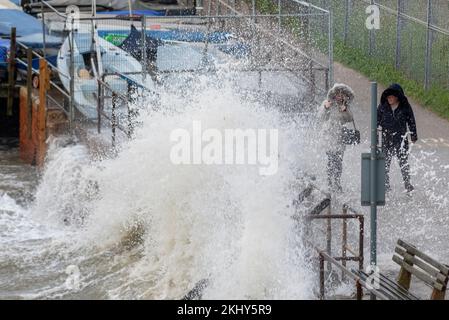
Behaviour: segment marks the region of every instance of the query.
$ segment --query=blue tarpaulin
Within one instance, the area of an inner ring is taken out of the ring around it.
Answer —
[[[41,21],[21,11],[12,9],[0,9],[0,36],[9,37],[11,32],[11,28],[15,26],[18,40],[25,45],[32,48],[43,48],[43,29]],[[46,48],[59,48],[62,43],[61,39],[48,35],[46,37]]]
[[[13,9],[0,9],[0,36],[9,36],[11,31],[11,27],[16,27],[16,33],[18,37],[39,33],[43,32],[42,24],[39,20],[21,11]]]
[[[9,51],[10,45],[10,41],[8,40],[0,39],[0,65],[7,62],[7,52]]]

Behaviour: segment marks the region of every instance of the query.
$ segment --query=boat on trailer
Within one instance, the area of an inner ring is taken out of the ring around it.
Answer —
[[[68,36],[64,42],[58,54],[57,65],[60,72],[60,80],[67,91],[71,92],[71,83],[70,79],[71,69],[71,65],[73,62],[74,90],[73,94],[76,107],[83,116],[90,120],[94,120],[98,118],[97,102],[98,104],[99,79],[106,84],[106,90],[113,91],[119,94],[125,95],[129,92],[130,88],[141,88],[150,91],[154,89],[154,85],[149,78],[144,81],[142,65],[129,53],[98,36],[94,37],[95,41],[93,42],[92,34],[88,32],[76,32]],[[70,43],[73,37],[73,56],[71,52]],[[108,103],[103,106],[108,109]],[[109,112],[106,108],[105,112]]]

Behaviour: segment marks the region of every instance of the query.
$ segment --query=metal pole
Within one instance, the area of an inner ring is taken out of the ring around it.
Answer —
[[[8,66],[8,94],[7,107],[7,111],[6,116],[13,116],[13,109],[15,89],[16,69],[16,27],[11,28],[10,50],[10,54]]]
[[[431,58],[432,36],[431,23],[432,25],[432,0],[427,0],[427,32],[426,37],[425,70],[425,82],[424,80],[425,87],[424,85],[426,91],[429,87],[430,81]]]
[[[100,81],[97,81],[98,85],[97,100],[97,131],[100,135],[101,131],[101,118],[102,102],[103,94],[102,89],[102,85]]]
[[[372,56],[374,52],[375,40],[375,36],[374,29],[370,29],[369,34],[369,55]],[[371,0],[371,5],[373,5],[375,4],[374,0]]]
[[[320,300],[324,300],[325,298],[325,285],[324,262],[324,258],[322,254],[319,254],[319,269],[320,277],[319,275],[320,289]]]
[[[281,29],[281,9],[282,11],[281,6],[281,0],[278,0],[278,30],[280,33]]]
[[[42,20],[43,36],[43,55],[45,59],[46,57],[46,33],[45,18],[45,14],[43,8],[43,3],[41,3]]]
[[[370,193],[371,215],[370,214],[371,222],[371,232],[370,255],[370,262],[372,267],[377,266],[377,191],[377,149],[378,151],[377,144],[377,82],[372,82],[371,85],[371,145],[370,178]],[[375,296],[371,294],[371,299],[375,301]]]
[[[69,125],[70,129],[73,129],[74,112],[74,108],[75,82],[74,57],[75,44],[74,41],[74,20],[72,17],[72,25],[69,43],[70,41],[70,69],[69,67],[70,73],[70,90],[69,121]]]
[[[142,35],[142,77],[144,82],[146,79],[147,66],[148,67],[146,52],[147,54],[146,45],[146,16],[144,15],[143,14],[141,23]]]
[[[346,0],[345,3],[345,13],[344,30],[344,35],[343,37],[344,43],[346,46],[347,42],[349,29],[349,25],[350,5],[350,0]]]
[[[395,61],[395,65],[396,69],[400,69],[400,64],[401,44],[401,19],[402,7],[403,3],[402,0],[397,0],[397,23],[396,38],[396,42]]]
[[[117,125],[116,108],[118,98],[116,94],[113,91],[112,96],[112,105],[111,118],[112,136],[112,147],[115,148],[116,144],[116,127]]]
[[[132,7],[131,0],[128,0],[129,12],[130,19],[132,16]]]
[[[326,247],[326,251],[329,256],[332,256],[332,220],[333,219],[329,218],[327,220],[327,234]],[[327,209],[327,215],[330,217],[332,213],[331,207],[333,205],[330,203]],[[328,262],[327,267],[328,268],[328,272],[331,272],[332,270],[332,264],[329,260]]]
[[[256,1],[254,0],[252,0],[252,10],[253,22],[255,22],[256,8]]]
[[[347,219],[344,218],[342,221],[342,255],[343,261],[342,259],[342,264],[346,269],[347,261],[346,263],[347,253],[347,229],[348,225],[347,223]],[[346,206],[344,206],[343,209],[343,215],[347,215],[348,214],[348,210]],[[342,270],[342,280],[346,279],[345,278],[345,274]]]
[[[329,88],[333,86],[334,82],[334,70],[333,65],[334,61],[333,50],[334,46],[333,45],[333,15],[332,11],[329,11],[329,30],[328,28],[329,36],[329,49],[328,47],[329,53],[328,52],[329,58],[329,72],[328,83],[327,85]]]

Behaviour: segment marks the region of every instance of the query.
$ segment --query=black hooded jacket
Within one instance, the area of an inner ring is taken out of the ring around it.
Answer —
[[[397,146],[401,144],[407,132],[407,124],[411,134],[411,138],[414,143],[418,138],[415,117],[411,106],[401,86],[397,84],[393,84],[382,93],[381,102],[378,108],[377,123],[378,127],[382,127],[383,135],[383,142],[384,146]],[[391,95],[396,96],[399,100],[399,107],[393,112],[386,98]]]

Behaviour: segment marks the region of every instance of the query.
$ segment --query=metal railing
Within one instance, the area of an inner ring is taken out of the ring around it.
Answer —
[[[330,196],[322,191],[312,183],[308,183],[306,188],[300,193],[298,200],[294,203],[300,204],[309,198],[313,203],[312,207],[308,206],[305,217],[306,226],[304,240],[305,244],[311,249],[318,254],[319,270],[319,299],[325,299],[326,295],[326,268],[328,275],[331,275],[334,267],[341,271],[341,281],[345,281],[347,278],[355,281],[356,289],[356,296],[359,301],[363,298],[363,287],[372,293],[372,288],[356,274],[349,269],[347,264],[350,262],[358,264],[358,270],[364,270],[364,216],[346,204],[343,205],[341,214],[334,214],[332,211],[332,202]],[[358,231],[357,248],[355,249],[349,245],[348,228],[348,220],[358,221]],[[332,223],[342,221],[341,228],[340,254],[333,253],[333,248],[332,244],[334,231]],[[326,224],[324,229],[321,225],[312,225],[312,221],[324,221]],[[317,238],[322,240],[322,236],[325,236],[325,244],[320,243],[316,243]],[[301,223],[302,218],[295,214],[294,219]],[[379,298],[384,298],[381,293],[374,290],[374,294],[379,294]],[[314,191],[318,192],[313,196]],[[327,261],[327,268],[324,267]]]
[[[320,275],[320,299],[324,299],[325,295],[325,278],[324,261],[328,261],[328,272],[332,271],[332,266],[336,266],[342,270],[342,281],[350,272],[347,268],[347,262],[358,262],[358,266],[359,270],[363,270],[364,266],[364,216],[358,213],[347,205],[343,205],[343,213],[339,215],[334,214],[316,215],[311,215],[306,218],[309,220],[327,220],[327,228],[326,232],[327,236],[327,246],[326,250],[317,249],[319,255]],[[341,256],[333,256],[331,252],[332,222],[337,220],[342,220]],[[359,241],[357,250],[352,249],[348,244],[348,220],[352,219],[359,220]],[[362,290],[359,282],[356,282],[357,295],[357,299],[362,299]],[[351,211],[351,215],[347,213]],[[348,255],[348,251],[351,255]],[[354,278],[351,275],[350,278]]]

